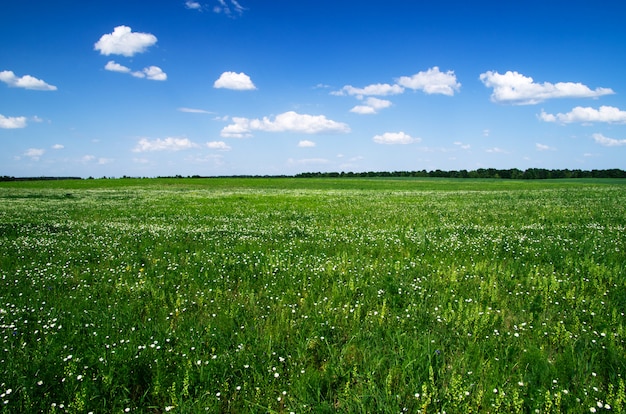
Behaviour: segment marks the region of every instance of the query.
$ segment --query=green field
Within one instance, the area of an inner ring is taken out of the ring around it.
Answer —
[[[177,412],[288,413],[357,412],[361,413],[626,412],[626,180],[568,180],[538,181],[423,179],[223,179],[138,179],[12,182],[0,183],[0,412],[141,413]]]

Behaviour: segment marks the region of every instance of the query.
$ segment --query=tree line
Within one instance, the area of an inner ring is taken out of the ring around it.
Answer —
[[[295,177],[301,178],[324,177],[428,177],[451,178],[471,178],[514,179],[548,179],[571,178],[626,178],[626,171],[619,169],[602,169],[584,170],[576,169],[572,170],[568,169],[551,169],[533,168],[522,170],[515,168],[509,169],[481,168],[474,170],[454,170],[446,171],[438,169],[429,171],[425,170],[417,171],[397,171],[389,172],[385,171],[353,172],[308,172],[295,175]]]

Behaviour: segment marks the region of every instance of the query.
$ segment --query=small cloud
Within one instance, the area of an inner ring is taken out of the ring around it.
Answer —
[[[5,129],[15,129],[22,128],[26,127],[27,123],[27,118],[23,116],[17,117],[6,117],[0,114],[0,128]]]
[[[249,76],[244,73],[237,73],[228,71],[223,73],[214,83],[214,88],[221,88],[235,90],[255,90],[256,86],[252,82]]]
[[[25,75],[21,77],[17,77],[12,71],[5,70],[5,71],[0,72],[0,81],[1,81],[12,87],[22,88],[32,90],[49,91],[53,91],[57,90],[57,87],[52,85],[47,84],[45,81],[38,79],[29,75]]]
[[[105,70],[121,73],[128,73],[133,76],[139,78],[145,78],[149,80],[164,81],[167,79],[167,74],[160,68],[156,66],[151,66],[147,67],[140,71],[133,71],[129,68],[113,61],[109,61],[105,66]]]
[[[485,137],[489,137],[490,133],[490,130],[488,129],[484,129],[483,132],[483,136]]]
[[[350,132],[350,127],[346,124],[328,119],[323,115],[317,115],[299,114],[293,111],[289,111],[278,115],[272,120],[267,117],[260,119],[252,119],[237,117],[232,118],[233,124],[229,125],[222,129],[221,133],[221,137],[238,138],[250,137],[252,131],[276,132],[290,132],[307,134],[330,133],[346,133]]]
[[[178,111],[186,113],[190,113],[207,114],[212,114],[214,113],[206,110],[182,107],[177,109],[179,110]]]
[[[553,151],[556,149],[554,148],[544,144],[536,143],[535,147],[537,151]]]
[[[387,132],[381,135],[377,135],[373,137],[373,141],[379,144],[409,144],[419,142],[422,140],[419,138],[414,138],[407,134],[403,132],[399,132],[395,133],[391,132]]]
[[[93,155],[86,155],[82,157],[81,160],[83,163],[87,163],[91,162],[97,158]]]
[[[364,96],[381,96],[401,94],[404,92],[404,88],[399,85],[383,84],[379,83],[369,85],[363,88],[356,88],[351,85],[347,85],[338,91],[331,92],[331,95],[340,96],[348,95],[355,96],[361,100]]]
[[[505,150],[497,147],[494,147],[484,150],[488,153],[498,153],[507,154],[509,153]]]
[[[417,90],[421,90],[428,94],[441,94],[450,96],[454,95],[455,91],[459,91],[461,85],[457,80],[454,71],[441,72],[437,66],[435,66],[425,71],[421,71],[409,77],[407,76],[400,77],[397,81],[398,84],[406,88]]]
[[[65,148],[64,145],[60,144],[54,144],[51,148],[55,150],[60,150]]]
[[[298,147],[305,148],[315,147],[316,145],[316,143],[312,141],[308,140],[302,140],[298,142]]]
[[[245,8],[240,5],[236,0],[231,0],[228,2],[225,0],[216,0],[220,4],[213,7],[213,11],[216,13],[223,13],[231,17],[233,13],[238,13],[236,14],[241,15],[245,9]]]
[[[207,142],[206,145],[208,148],[223,151],[227,151],[231,150],[231,147],[226,144],[225,142],[221,141],[213,141],[211,142]]]
[[[595,122],[618,123],[626,123],[626,111],[623,111],[618,108],[609,106],[601,106],[598,110],[590,107],[581,107],[579,106],[574,108],[567,114],[559,113],[555,115],[546,113],[542,110],[539,119],[548,122],[575,123],[574,122],[588,123]]]
[[[185,7],[189,9],[196,10],[201,10],[202,8],[201,4],[195,1],[187,0],[185,3]]]
[[[611,147],[622,146],[626,145],[626,139],[617,139],[606,137],[603,135],[599,133],[594,133],[596,134],[591,135],[595,142],[603,146]]]
[[[125,73],[130,73],[131,69],[127,67],[117,63],[112,60],[105,65],[105,70],[116,72]]]
[[[23,155],[30,158],[35,161],[38,161],[40,158],[45,153],[45,149],[31,148],[27,150],[26,150],[24,154]]]
[[[365,101],[365,105],[358,105],[352,108],[350,112],[361,114],[376,114],[380,110],[391,106],[392,105],[391,101],[372,97],[370,97]]]
[[[467,150],[471,148],[471,145],[469,144],[465,144],[459,141],[455,141],[454,144],[462,149]]]
[[[136,54],[145,52],[151,46],[157,43],[157,37],[149,33],[132,32],[132,28],[122,25],[114,28],[112,33],[102,35],[98,42],[94,43],[94,50],[100,51],[101,55],[122,55],[127,57],[131,57]]]
[[[198,147],[198,145],[194,143],[187,138],[181,138],[167,137],[169,138],[151,140],[144,138],[140,139],[133,152],[141,152],[164,151],[179,151]]]
[[[607,88],[597,88],[593,90],[581,83],[561,82],[554,84],[548,82],[540,83],[535,83],[532,77],[525,76],[515,71],[507,71],[504,75],[494,71],[489,71],[481,74],[479,78],[483,82],[485,86],[493,88],[493,92],[491,98],[492,102],[519,105],[537,104],[548,99],[559,98],[594,98],[605,95],[614,94],[614,90]]]

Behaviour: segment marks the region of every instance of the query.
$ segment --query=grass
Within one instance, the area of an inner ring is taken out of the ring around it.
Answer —
[[[396,412],[623,412],[626,408],[624,325],[626,306],[626,189],[624,180],[507,181],[503,180],[260,179],[141,179],[0,183],[0,412]]]

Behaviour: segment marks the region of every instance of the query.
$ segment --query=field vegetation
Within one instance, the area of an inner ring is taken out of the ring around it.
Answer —
[[[499,180],[319,178],[138,179],[0,182],[0,413],[97,413],[230,412],[234,413],[417,412],[477,413],[624,412],[626,408],[626,180]]]

